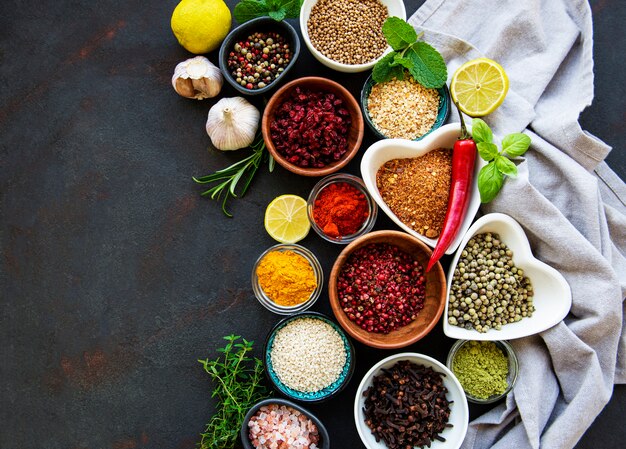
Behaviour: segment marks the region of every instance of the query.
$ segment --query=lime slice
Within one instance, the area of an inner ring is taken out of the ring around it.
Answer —
[[[495,61],[485,58],[479,58],[467,62],[457,69],[452,78],[450,85],[450,90],[453,101],[458,103],[460,109],[466,114],[472,117],[481,117],[489,114],[496,110],[503,102],[509,87],[509,80],[503,68]]]
[[[264,224],[266,230],[271,237],[282,243],[295,243],[306,237],[310,229],[310,223],[307,214],[307,205],[306,200],[296,195],[288,194],[275,198],[268,206],[265,213]]]

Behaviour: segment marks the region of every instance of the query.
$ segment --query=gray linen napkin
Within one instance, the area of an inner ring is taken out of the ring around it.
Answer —
[[[524,158],[517,158],[519,178],[507,180],[498,198],[482,208],[483,212],[503,212],[515,218],[527,232],[535,256],[559,270],[568,281],[572,289],[573,303],[570,313],[563,322],[540,334],[512,342],[520,357],[520,376],[514,390],[506,402],[471,423],[463,448],[572,448],[611,397],[614,383],[626,383],[626,344],[623,329],[626,285],[626,186],[603,161],[611,148],[580,128],[578,121],[579,114],[593,99],[592,25],[589,5],[583,0],[464,0],[428,0],[408,21],[417,29],[425,31],[425,39],[443,53],[451,75],[465,61],[483,56],[499,61],[510,78],[510,90],[502,106],[486,119],[499,139],[507,133],[524,131],[534,142]]]

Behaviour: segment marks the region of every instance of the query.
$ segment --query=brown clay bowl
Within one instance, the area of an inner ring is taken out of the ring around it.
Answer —
[[[356,154],[360,148],[364,133],[364,123],[359,104],[346,88],[335,82],[321,77],[303,77],[295,80],[283,86],[271,97],[264,111],[262,122],[262,134],[267,148],[278,164],[290,171],[299,175],[315,177],[324,176],[336,172],[346,165]],[[322,90],[332,92],[343,99],[351,118],[351,124],[348,137],[348,149],[341,159],[321,168],[303,168],[291,163],[277,151],[272,141],[270,133],[270,123],[274,120],[275,111],[286,99],[292,90],[297,87],[306,88],[313,90]]]
[[[382,349],[392,349],[405,347],[416,342],[428,334],[438,322],[444,310],[446,298],[446,279],[442,268],[439,263],[429,272],[425,274],[426,280],[426,287],[424,307],[417,315],[416,319],[407,325],[387,334],[368,332],[350,320],[340,306],[337,291],[337,280],[342,267],[349,257],[355,250],[372,243],[386,243],[394,245],[411,255],[425,268],[432,252],[430,248],[413,236],[399,231],[377,231],[365,235],[350,243],[339,255],[332,269],[329,282],[329,299],[334,314],[338,322],[347,333],[360,342],[369,346]]]

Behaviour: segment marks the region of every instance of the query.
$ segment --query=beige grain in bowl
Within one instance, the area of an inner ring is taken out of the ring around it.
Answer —
[[[400,0],[366,0],[359,2],[344,0],[304,0],[300,13],[300,27],[304,41],[309,50],[317,60],[326,66],[334,70],[347,73],[354,73],[369,70],[391,49],[387,45],[382,32],[371,28],[379,22],[381,27],[387,17],[396,16],[406,21],[406,13],[404,2]],[[364,61],[351,59],[356,54],[360,54],[373,48],[380,54],[374,53],[373,59]],[[376,3],[387,10],[387,16],[376,17]],[[313,18],[315,31],[310,31],[309,26],[311,17]],[[354,8],[351,14],[344,15],[345,11]],[[348,17],[344,24],[342,17]],[[378,35],[378,38],[373,38],[371,34]],[[316,9],[312,16],[313,7]]]

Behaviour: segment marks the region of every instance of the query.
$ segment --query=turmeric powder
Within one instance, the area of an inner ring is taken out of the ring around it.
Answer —
[[[281,306],[294,306],[302,303],[309,299],[312,293],[317,288],[317,281],[313,268],[306,258],[290,249],[286,251],[272,251],[263,257],[257,268],[256,272],[260,285],[264,292],[272,301]]]

